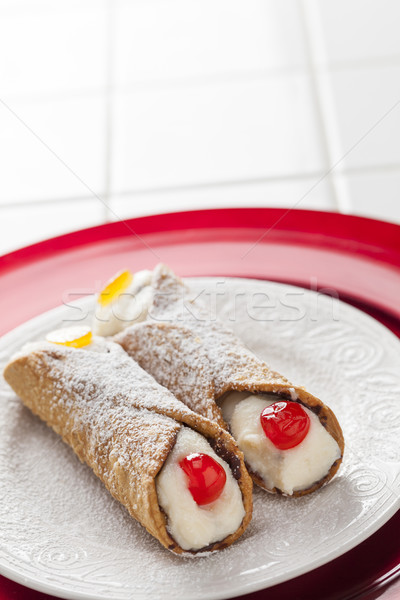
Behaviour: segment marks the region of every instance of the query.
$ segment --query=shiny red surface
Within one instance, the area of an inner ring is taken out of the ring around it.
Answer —
[[[0,295],[0,314],[5,315],[0,325],[0,334],[6,332],[27,319],[74,297],[93,293],[118,270],[126,267],[132,269],[151,268],[160,261],[167,263],[182,276],[218,275],[259,278],[298,284],[311,289],[334,290],[344,297],[363,302],[400,319],[400,304],[392,300],[399,292],[400,251],[398,226],[369,219],[321,212],[274,209],[218,209],[153,216],[113,223],[69,234],[22,249],[0,258],[0,280],[5,293]]]
[[[134,270],[152,267],[160,261],[167,263],[182,276],[217,275],[260,278],[290,283],[336,295],[375,317],[400,337],[400,226],[368,219],[323,212],[257,208],[253,209],[224,209],[197,211],[147,217],[114,223],[66,235],[25,248],[0,258],[0,312],[2,316],[0,334],[53,307],[81,296],[95,293],[111,275],[122,268]],[[242,597],[247,599],[292,600],[340,600],[362,597],[369,600],[377,597],[376,589],[388,583],[400,573],[400,512],[384,526],[356,548],[335,560],[309,573],[275,587]],[[43,600],[50,597],[0,577],[0,600]]]
[[[223,491],[226,481],[226,473],[222,466],[209,455],[202,453],[196,453],[185,457],[179,464],[187,478],[187,485],[195,502],[201,506],[209,504],[218,499]]]
[[[310,419],[302,406],[294,402],[279,401],[265,408],[260,415],[260,419],[261,425],[265,434],[277,448],[284,450],[295,447],[303,441],[307,434],[310,426]]]

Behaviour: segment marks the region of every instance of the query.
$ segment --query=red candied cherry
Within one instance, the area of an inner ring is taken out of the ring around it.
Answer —
[[[193,453],[181,460],[179,464],[188,478],[188,488],[191,493],[194,500],[200,506],[208,504],[218,499],[224,488],[226,480],[226,473],[222,466],[209,455],[201,453]]]
[[[301,443],[307,435],[310,425],[310,418],[304,409],[299,403],[293,402],[280,401],[272,404],[264,409],[260,416],[261,424],[265,434],[278,449],[283,450],[289,449],[294,447]]]

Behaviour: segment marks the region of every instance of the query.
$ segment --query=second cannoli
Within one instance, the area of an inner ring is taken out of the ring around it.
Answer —
[[[339,468],[343,456],[344,442],[342,431],[333,411],[318,398],[299,386],[294,385],[247,349],[234,333],[217,320],[211,321],[200,303],[194,299],[181,280],[167,267],[160,265],[154,270],[147,292],[152,299],[147,309],[146,321],[132,326],[117,335],[114,339],[152,375],[198,413],[209,416],[230,430],[244,454],[248,468],[255,482],[266,490],[297,497],[314,491],[332,478]]]

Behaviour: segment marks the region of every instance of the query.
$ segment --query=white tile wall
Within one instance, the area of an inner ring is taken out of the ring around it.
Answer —
[[[306,76],[298,75],[242,82],[216,83],[179,88],[123,93],[116,95],[114,107],[114,144],[112,154],[112,173],[113,191],[124,191],[134,189],[247,179],[294,174],[302,175],[323,169],[318,134],[313,112],[313,101]]]
[[[308,21],[312,52],[311,60],[320,101],[329,160],[332,170],[332,183],[339,209],[347,212],[396,222],[400,222],[399,182],[400,170],[400,144],[396,133],[400,124],[400,39],[396,24],[400,16],[400,4],[394,0],[370,0],[366,2],[359,0],[304,0],[305,13]]]
[[[0,184],[0,205],[24,201],[37,201],[90,195],[89,188],[100,194],[104,188],[105,156],[105,104],[102,97],[89,96],[25,102],[19,101],[10,101],[4,104],[0,97],[0,162],[2,166]]]
[[[382,171],[376,170],[360,173],[355,173],[346,176],[340,175],[337,177],[341,185],[346,186],[342,193],[348,194],[351,199],[352,205],[352,212],[357,215],[390,221],[400,224],[400,170],[395,171],[383,169]]]
[[[116,18],[115,80],[117,85],[134,84],[159,81],[167,82],[204,77],[240,74],[249,76],[256,71],[291,68],[305,65],[303,33],[299,25],[300,4],[295,0],[286,0],[279,2],[272,0],[208,0],[197,1],[189,0],[144,0],[137,2],[123,0],[118,3]]]
[[[50,203],[24,205],[19,207],[2,208],[0,214],[0,238],[4,253],[12,251],[22,246],[32,244],[42,240],[83,228],[100,224],[104,217],[102,209],[98,202],[94,200],[75,200],[73,201],[58,201]]]
[[[399,14],[399,5],[398,0],[312,0],[318,7],[322,24],[325,43],[327,60],[331,63],[341,63],[345,68],[351,61],[370,62],[385,59],[400,59],[400,40],[398,24]]]
[[[347,69],[329,74],[334,111],[333,118],[333,126],[336,131],[337,144],[332,144],[332,159],[334,163],[341,161],[337,169],[381,166],[386,165],[400,165],[400,136],[395,133],[400,131],[400,63],[399,66],[364,67],[356,69]],[[325,82],[329,77],[325,75]]]
[[[18,11],[16,5],[4,6],[4,2],[0,3],[0,70],[1,93],[3,98],[16,95],[30,96],[69,92],[73,90],[77,92],[97,88],[103,88],[106,84],[106,72],[105,65],[107,49],[107,13],[105,0],[92,1],[58,0],[51,3],[24,2]]]
[[[335,203],[332,197],[331,187],[327,179],[321,180],[307,177],[303,180],[295,179],[291,180],[262,182],[247,184],[238,184],[191,189],[180,189],[165,191],[161,193],[152,192],[122,195],[113,197],[110,203],[113,213],[113,218],[130,218],[137,215],[154,214],[165,212],[183,211],[188,209],[242,207],[261,207],[266,206],[321,210],[335,210]]]
[[[203,0],[0,0],[0,254],[16,246],[111,218],[215,206],[277,206],[339,210],[400,222],[400,37],[398,31],[400,4],[393,0]],[[318,179],[320,183],[298,203]],[[109,212],[102,202],[111,203]]]

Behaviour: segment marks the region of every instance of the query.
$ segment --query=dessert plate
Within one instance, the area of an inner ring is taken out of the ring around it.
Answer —
[[[306,387],[333,408],[343,428],[346,444],[343,466],[333,481],[315,494],[298,499],[271,496],[256,488],[254,496],[254,517],[249,529],[235,545],[219,553],[196,559],[182,559],[167,552],[128,515],[91,472],[55,434],[26,410],[2,380],[0,394],[3,408],[0,414],[0,523],[3,534],[0,544],[0,570],[5,576],[47,593],[68,599],[124,600],[132,597],[149,600],[230,598],[281,583],[326,563],[353,548],[380,528],[399,509],[400,487],[398,438],[400,379],[400,345],[398,339],[374,319],[333,297],[283,284],[236,278],[197,278],[189,281],[209,306],[211,314],[220,317],[239,334],[248,346],[291,380]],[[10,332],[0,340],[0,367],[27,341],[41,338],[49,329],[89,320],[94,297],[86,297],[45,313]]]

